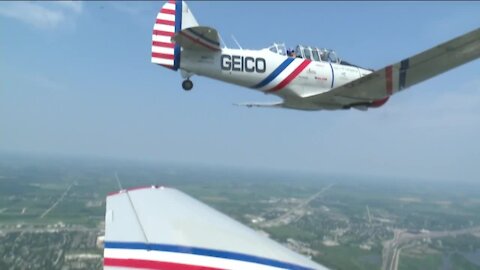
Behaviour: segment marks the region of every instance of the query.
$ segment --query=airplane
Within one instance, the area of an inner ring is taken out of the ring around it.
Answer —
[[[327,268],[310,260],[306,257],[292,251],[262,234],[246,226],[176,189],[160,186],[148,186],[122,190],[111,193],[107,196],[106,203],[104,247],[104,270],[129,269],[196,270],[277,270],[281,269],[302,270],[323,270]]]
[[[375,71],[341,60],[333,50],[309,46],[298,45],[292,55],[287,52],[284,44],[274,44],[267,48],[257,50],[220,48],[220,35],[214,28],[200,25],[184,1],[171,0],[164,4],[157,16],[153,29],[151,62],[181,73],[184,80],[182,86],[184,90],[192,90],[193,84],[190,78],[194,75],[203,76],[260,91],[266,94],[273,94],[281,98],[282,102],[262,103],[244,103],[236,104],[251,107],[269,107],[302,110],[331,110],[353,109],[366,110],[383,106],[391,96],[409,87],[480,57],[480,27],[474,30],[430,49]]]

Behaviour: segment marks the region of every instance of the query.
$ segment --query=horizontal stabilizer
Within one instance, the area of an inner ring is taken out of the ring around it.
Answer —
[[[174,35],[173,40],[182,47],[187,50],[209,51],[213,52],[220,51],[220,41],[218,33],[215,29],[209,27],[201,26],[196,26],[185,29]]]

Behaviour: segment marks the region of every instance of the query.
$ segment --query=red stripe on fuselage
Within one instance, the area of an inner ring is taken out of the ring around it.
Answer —
[[[386,86],[386,91],[387,95],[392,95],[393,91],[393,67],[391,66],[389,66],[385,68]]]
[[[167,36],[172,37],[176,34],[174,32],[170,32],[158,30],[153,30],[153,34],[156,35]]]
[[[285,87],[286,86],[302,72],[311,62],[310,60],[304,60],[297,68],[280,83],[275,87],[267,91],[268,92],[274,92],[279,90]]]
[[[183,264],[168,262],[153,261],[149,260],[127,259],[104,258],[104,266],[120,267],[124,267],[141,269],[176,270],[222,270],[219,268],[215,268],[202,266]]]
[[[172,26],[175,26],[175,21],[164,20],[162,19],[157,19],[156,22],[156,24],[160,24]]]

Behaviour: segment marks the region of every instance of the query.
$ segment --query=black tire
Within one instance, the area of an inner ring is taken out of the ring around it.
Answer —
[[[193,87],[193,82],[190,80],[184,80],[182,83],[182,88],[186,91],[190,91]]]

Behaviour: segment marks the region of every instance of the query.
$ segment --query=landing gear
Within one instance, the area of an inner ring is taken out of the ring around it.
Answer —
[[[191,80],[187,79],[188,80],[184,80],[182,83],[182,88],[186,91],[188,91],[192,89],[193,87],[193,82]]]

